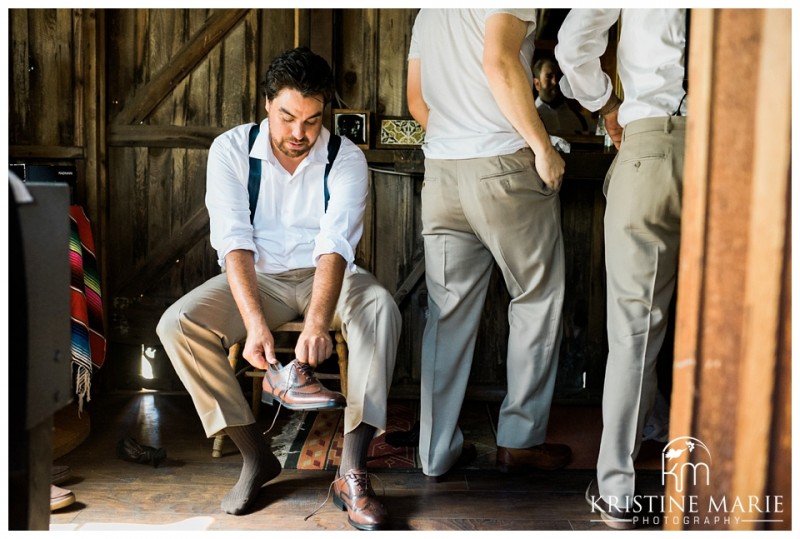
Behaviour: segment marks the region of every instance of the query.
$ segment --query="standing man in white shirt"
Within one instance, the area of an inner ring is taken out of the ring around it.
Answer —
[[[263,84],[267,114],[252,144],[248,141],[253,123],[236,127],[215,138],[208,156],[206,204],[210,215],[211,241],[224,272],[182,297],[165,312],[157,328],[166,351],[192,399],[209,438],[224,430],[241,451],[244,461],[239,481],[220,503],[226,513],[241,514],[248,510],[263,484],[277,476],[281,469],[258,425],[225,356],[227,348],[246,337],[243,357],[256,368],[265,370],[265,392],[289,408],[341,408],[340,396],[325,389],[313,376],[313,369],[333,353],[329,329],[334,316],[339,319],[350,350],[342,461],[333,486],[334,503],[348,513],[349,522],[356,528],[370,530],[382,528],[388,519],[385,508],[372,491],[366,469],[367,450],[374,435],[386,428],[386,407],[401,326],[400,313],[390,294],[367,272],[354,264],[356,248],[362,234],[368,189],[368,167],[362,151],[344,137],[335,159],[328,145],[332,135],[322,124],[322,112],[334,93],[334,80],[327,61],[303,47],[287,51],[272,61]],[[295,349],[296,359],[279,370],[271,330],[303,314],[306,322]],[[254,191],[247,180],[254,163],[261,168],[255,210],[248,198]],[[328,175],[325,167],[334,158]]]
[[[608,132],[619,151],[608,172],[604,189],[607,200],[604,224],[606,253],[608,333],[609,350],[603,395],[603,430],[597,466],[597,481],[590,484],[585,495],[593,510],[613,529],[631,529],[637,525],[634,462],[639,450],[645,421],[653,407],[657,389],[656,360],[666,332],[670,301],[675,288],[680,237],[682,184],[686,119],[685,50],[686,38],[685,9],[572,9],[560,29],[555,54],[564,75],[561,81],[562,92],[592,111],[600,109]],[[617,68],[624,91],[624,102],[615,95],[610,77],[601,70],[599,59],[607,47],[608,31],[621,18],[621,34],[617,50]]]
[[[555,469],[568,465],[572,452],[566,445],[545,443],[559,351],[564,284],[564,258],[558,194],[565,164],[553,146],[534,106],[530,66],[533,47],[523,49],[523,41],[535,30],[536,10],[514,9],[421,9],[414,24],[409,54],[407,95],[410,113],[424,128],[425,177],[422,192],[422,215],[429,311],[422,344],[420,450],[423,474],[440,481],[468,449],[458,423],[471,367],[478,328],[493,264],[498,263],[510,294],[507,366],[507,393],[499,412],[497,464],[501,471],[536,468]]]

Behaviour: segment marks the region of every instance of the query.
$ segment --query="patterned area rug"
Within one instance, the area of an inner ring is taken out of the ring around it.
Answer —
[[[335,471],[340,463],[343,439],[343,411],[323,412],[295,412],[272,440],[273,450],[285,468]],[[563,443],[572,447],[573,457],[568,469],[595,469],[602,425],[601,410],[597,407],[554,405],[551,410],[547,441],[553,443]],[[386,442],[387,433],[409,431],[419,419],[419,402],[415,400],[393,400],[389,400],[388,411],[387,432],[371,441],[367,466],[372,470],[417,471],[421,469],[417,447],[395,447]],[[499,403],[467,402],[463,406],[459,421],[465,440],[474,444],[477,451],[477,458],[463,469],[495,469],[496,443],[496,428]],[[661,469],[660,457],[664,444],[646,440],[642,446],[636,465],[637,469]]]
[[[342,451],[344,414],[342,410],[325,412],[307,412],[296,415],[301,416],[299,428],[296,437],[292,441],[284,462],[284,468],[291,468],[307,470],[336,470],[340,464]],[[419,464],[416,447],[395,447],[385,442],[387,432],[406,431],[410,429],[418,416],[418,402],[409,400],[391,400],[388,408],[387,431],[373,440],[370,446],[368,458],[368,468],[379,470],[414,470],[419,468]]]

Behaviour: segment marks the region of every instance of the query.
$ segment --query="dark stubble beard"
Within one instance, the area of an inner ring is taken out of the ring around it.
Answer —
[[[308,142],[308,138],[304,138],[298,141],[293,139],[286,138],[279,140],[273,139],[273,142],[280,152],[288,157],[293,158],[301,157],[309,153],[311,146]],[[294,142],[292,143],[301,142],[306,144],[302,149],[296,150],[290,150],[287,146],[287,142]]]

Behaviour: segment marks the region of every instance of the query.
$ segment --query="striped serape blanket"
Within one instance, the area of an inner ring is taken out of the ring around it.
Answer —
[[[93,369],[99,369],[105,361],[106,341],[104,336],[103,311],[98,267],[90,221],[81,206],[73,204],[70,208],[70,255],[71,277],[71,339],[73,370],[75,378],[75,391],[78,397],[79,413],[82,412],[84,399],[88,402],[90,398],[90,386]]]

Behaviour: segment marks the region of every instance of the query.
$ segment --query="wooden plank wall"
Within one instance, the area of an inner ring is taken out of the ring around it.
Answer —
[[[790,118],[785,112],[791,109],[790,16],[787,10],[698,10],[692,19],[689,123],[684,190],[683,236],[679,276],[678,317],[670,439],[688,435],[702,441],[709,449],[711,460],[702,451],[686,452],[678,463],[711,463],[708,480],[690,481],[681,490],[674,481],[667,482],[667,495],[679,499],[689,495],[700,501],[694,507],[669,506],[665,525],[669,529],[791,529],[791,314],[788,306],[791,297]],[[743,87],[734,72],[744,65],[755,74],[754,84]],[[712,510],[707,500],[727,501],[728,513]],[[752,496],[761,511],[753,510]]]
[[[297,45],[308,45],[332,62],[337,78],[338,100],[333,106],[371,110],[373,146],[380,116],[408,116],[405,98],[406,56],[416,9],[155,9],[61,10],[11,10],[11,153],[22,158],[58,159],[79,166],[79,201],[87,206],[96,230],[106,308],[110,358],[99,377],[112,373],[111,387],[140,383],[135,371],[142,345],[159,347],[154,328],[163,310],[176,298],[219,271],[208,237],[208,219],[204,203],[206,150],[215,136],[228,128],[265,117],[260,84],[269,62],[277,53]],[[413,393],[418,385],[420,344],[427,303],[424,283],[418,278],[422,253],[420,202],[422,159],[419,150],[370,150],[372,199],[368,207],[365,232],[357,254],[359,263],[373,272],[389,291],[401,297],[404,329],[398,355],[395,382]],[[589,386],[600,388],[605,347],[602,251],[602,196],[598,186],[605,169],[578,173],[581,182],[563,187],[562,200],[570,272],[565,311],[565,352],[558,384],[570,395],[584,389],[583,372],[588,372]],[[472,382],[480,394],[498,397],[504,385],[508,295],[498,272],[494,272],[478,341]],[[39,110],[51,110],[45,121]]]

